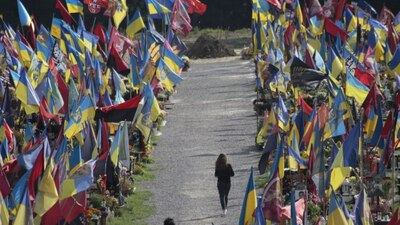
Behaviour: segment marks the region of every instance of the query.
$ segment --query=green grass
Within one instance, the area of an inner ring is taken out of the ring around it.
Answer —
[[[155,213],[155,206],[147,204],[147,201],[151,198],[152,194],[150,191],[138,190],[138,188],[135,192],[126,199],[127,204],[127,208],[119,208],[121,216],[117,216],[113,217],[108,221],[110,225],[148,225],[144,220]]]
[[[132,175],[135,181],[136,191],[125,199],[126,201],[126,207],[118,209],[114,217],[108,219],[107,224],[114,225],[147,225],[145,219],[155,214],[155,207],[153,204],[149,204],[148,201],[153,195],[150,191],[141,190],[140,186],[140,182],[149,181],[153,180],[155,176],[153,172],[157,169],[151,168],[147,164],[140,162],[135,165],[135,167],[142,169],[139,171],[144,172],[140,175]],[[149,162],[154,162],[154,160],[150,158]]]

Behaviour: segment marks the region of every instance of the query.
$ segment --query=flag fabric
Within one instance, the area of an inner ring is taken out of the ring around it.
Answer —
[[[32,20],[28,13],[26,9],[20,0],[17,0],[18,7],[19,19],[22,26],[31,26],[32,22]]]
[[[25,72],[26,71],[22,70],[19,79],[19,81],[15,89],[16,97],[23,103],[24,107],[26,113],[29,114],[35,113],[39,111],[39,100],[37,94],[34,89],[31,83],[27,77]]]
[[[334,100],[334,101],[331,112],[330,113],[330,117],[327,125],[325,125],[324,132],[324,140],[331,137],[334,137],[346,134],[346,129],[344,121],[347,114],[350,113],[344,96],[341,90],[339,90]]]
[[[183,37],[186,37],[192,29],[191,22],[191,20],[186,10],[185,6],[181,0],[175,0],[172,12],[172,21],[171,28],[177,32],[183,35]]]
[[[0,169],[0,191],[2,198],[4,198],[11,193],[11,187],[4,171],[1,167]],[[1,210],[0,212],[1,214]]]
[[[79,104],[76,104],[74,108],[72,110],[69,120],[64,133],[66,137],[70,139],[71,138],[75,135],[82,130],[83,126],[82,126],[85,121],[94,119],[95,111],[95,109],[93,101],[90,95],[85,95],[79,102]]]
[[[360,193],[356,201],[354,209],[355,221],[355,225],[372,225],[374,224],[369,206],[369,203],[367,198],[367,194],[364,188],[360,191]]]
[[[93,173],[94,166],[97,159],[93,159],[88,161],[76,170],[73,174],[69,176],[61,183],[60,188],[59,199],[62,200],[70,197],[76,194],[86,190],[91,186],[94,180]]]
[[[22,198],[20,202],[17,202],[17,209],[18,209],[14,220],[14,224],[23,224],[32,225],[34,224],[33,220],[33,216],[31,203],[29,199],[29,196],[28,189],[25,188],[25,189],[22,194]]]
[[[279,170],[277,170],[272,176],[271,178],[265,187],[263,192],[262,199],[263,204],[264,202],[263,209],[264,215],[266,220],[272,221],[278,223],[282,222],[281,221],[281,206],[282,198],[281,194],[282,188],[280,182],[279,174]]]
[[[249,178],[244,198],[243,202],[239,221],[239,225],[253,225],[255,220],[254,215],[257,208],[257,196],[255,187],[255,183],[253,175],[253,168],[251,167],[250,175]]]
[[[171,12],[170,11],[167,7],[163,5],[156,0],[145,0],[145,2],[148,8],[149,15],[153,15],[164,14]]]
[[[72,16],[69,13],[62,3],[61,4],[60,0],[56,0],[56,3],[55,8],[58,9],[64,21],[68,23],[69,24],[71,24],[73,20]]]
[[[175,89],[174,86],[177,84],[181,83],[183,80],[183,78],[177,74],[167,65],[163,59],[160,59],[158,63],[158,67],[156,73],[157,77],[160,81],[165,89],[166,90],[170,93],[172,94],[173,93]]]
[[[58,193],[54,179],[52,173],[54,168],[54,164],[52,159],[50,159],[46,169],[39,184],[38,189],[35,200],[34,210],[39,216],[43,216],[47,211],[51,209],[52,206],[58,202]]]
[[[191,14],[196,13],[200,15],[203,15],[205,13],[207,6],[207,5],[203,3],[199,0],[183,0],[188,7],[188,13]]]
[[[293,205],[292,202],[292,193],[291,195],[291,204],[286,206],[282,207],[282,218],[284,218],[291,221],[290,225],[291,224],[294,222],[295,222],[298,224],[303,224],[304,219],[305,220],[304,216],[306,216],[304,214],[306,206],[306,201],[304,196],[299,198],[296,202],[295,200],[295,196],[293,193]],[[297,218],[293,221],[292,217],[293,218]]]
[[[359,150],[359,145],[360,131],[361,133],[360,126],[360,122],[359,122],[350,130],[349,134],[343,143],[343,147],[344,157],[343,156],[344,162],[344,166],[347,167],[351,167],[355,168],[357,167],[357,163]]]
[[[66,0],[66,2],[69,13],[78,13],[83,14],[83,6],[82,2],[81,2],[78,0]]]
[[[123,134],[123,130],[122,126],[119,126],[117,132],[116,132],[111,144],[110,149],[110,157],[111,161],[116,168],[118,165],[120,149],[120,144]]]
[[[330,194],[330,199],[328,211],[328,225],[348,225],[348,222],[345,216],[343,211],[340,206],[337,199],[335,192],[332,192],[331,196]]]
[[[397,47],[395,53],[394,53],[392,58],[388,63],[388,65],[387,63],[389,69],[396,72],[396,73],[400,74],[400,45],[397,45]]]
[[[144,105],[137,119],[136,127],[139,129],[144,137],[146,143],[149,139],[153,123],[157,118],[160,113],[160,109],[157,100],[154,95],[153,91],[150,85],[151,84],[146,84],[143,91]]]
[[[139,8],[138,10],[137,8],[133,16],[128,20],[128,24],[126,30],[127,34],[131,37],[135,36],[133,35],[135,34],[142,29],[145,28],[145,25],[141,16]]]
[[[10,218],[6,203],[2,195],[0,195],[0,223],[5,225],[9,224],[9,220]]]
[[[98,108],[96,110],[95,120],[104,119],[105,122],[120,122],[125,120],[130,121],[132,121],[136,113],[136,111],[139,105],[139,103],[142,97],[143,96],[139,94],[139,95],[125,102],[120,104],[114,105]]]
[[[347,67],[346,70],[346,95],[352,97],[354,97],[357,103],[360,105],[363,103],[367,96],[369,91],[369,88],[367,87],[356,78],[354,76]]]
[[[118,30],[119,26],[126,16],[128,9],[127,5],[126,4],[126,0],[117,0],[116,2],[117,4],[116,9],[113,16],[113,20],[116,28],[117,28]]]

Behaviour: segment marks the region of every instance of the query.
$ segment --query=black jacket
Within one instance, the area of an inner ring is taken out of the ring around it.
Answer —
[[[230,177],[234,176],[234,172],[231,165],[229,164],[228,163],[226,168],[218,169],[215,170],[215,176],[218,177],[218,182],[229,183],[230,183]]]

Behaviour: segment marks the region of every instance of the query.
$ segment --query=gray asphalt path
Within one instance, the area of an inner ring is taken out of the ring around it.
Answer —
[[[162,130],[163,135],[159,139],[159,144],[153,154],[156,162],[153,166],[157,169],[155,173],[156,177],[153,181],[145,184],[143,188],[155,193],[150,202],[156,206],[156,214],[147,220],[149,225],[162,225],[165,217],[172,217],[178,225],[224,225],[237,225],[251,165],[256,168],[260,153],[254,148],[254,138],[256,130],[256,117],[252,107],[252,100],[255,96],[254,89],[254,66],[248,61],[239,60],[238,56],[216,60],[199,60],[191,62],[191,71],[183,73],[184,81],[178,88],[178,92],[172,97],[172,109],[168,110],[167,123]],[[230,190],[227,216],[223,218],[216,185],[217,181],[214,176],[215,160],[220,153],[226,153],[231,164],[236,174],[232,181],[232,186]]]

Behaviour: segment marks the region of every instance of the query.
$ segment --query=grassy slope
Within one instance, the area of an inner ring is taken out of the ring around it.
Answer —
[[[141,190],[140,186],[134,185],[137,187],[136,191],[127,198],[126,199],[126,207],[120,209],[121,216],[117,216],[113,217],[108,220],[108,224],[113,225],[128,225],[126,224],[135,225],[147,225],[144,220],[155,213],[155,206],[147,203],[150,198],[151,198],[152,194],[151,192],[145,190]],[[142,170],[143,174],[139,175],[133,175],[135,183],[139,183],[143,181],[151,181],[154,177],[154,171],[150,168],[144,165]]]

